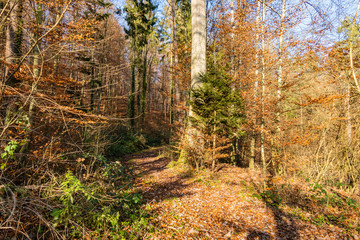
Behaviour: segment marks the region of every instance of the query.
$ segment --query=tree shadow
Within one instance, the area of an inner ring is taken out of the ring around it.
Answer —
[[[140,171],[139,173],[141,176],[148,175],[155,172],[159,172],[167,168],[167,167],[171,160],[168,159],[163,157],[156,160],[135,165]]]
[[[230,233],[231,232],[239,233],[244,231],[249,232],[247,236],[246,235],[246,240],[270,240],[271,238],[270,234],[266,232],[251,228],[242,220],[239,221],[241,221],[240,225],[239,223],[235,223],[226,219],[221,219],[221,222],[225,222],[227,226],[229,226],[231,229]],[[226,236],[226,234],[224,238],[227,239],[231,238],[232,240],[231,236]]]
[[[269,184],[268,189],[265,194],[264,194],[254,182],[252,182],[254,188],[261,197],[267,208],[271,210],[273,214],[274,218],[276,222],[276,239],[296,240],[300,238],[298,231],[298,227],[295,221],[295,217],[282,211],[279,207],[278,197],[278,193],[272,185],[272,176],[270,176],[267,181],[268,186]],[[258,239],[256,238],[249,238],[251,232],[248,236],[248,239]],[[268,238],[258,238],[261,239],[270,239]],[[255,232],[254,235],[255,237]]]
[[[256,230],[251,230],[249,234],[247,236],[246,240],[270,240],[271,238],[269,234],[268,233]]]
[[[295,240],[300,239],[300,237],[298,231],[298,227],[296,223],[295,222],[295,218],[289,214],[286,213],[280,210],[277,206],[272,206],[274,205],[267,204],[267,207],[272,210],[276,223],[277,232],[276,233],[276,239],[280,239]]]
[[[194,193],[191,191],[182,191],[187,188],[192,184],[185,184],[183,178],[177,178],[177,179],[170,181],[161,183],[153,184],[147,189],[143,193],[144,198],[145,202],[151,202],[155,201],[159,202],[170,199],[179,198],[192,195]]]
[[[153,183],[151,177],[146,184],[145,188],[141,191],[144,198],[144,203],[156,201],[159,202],[166,200],[175,198],[179,198],[194,194],[190,191],[184,191],[184,189],[189,188],[190,184],[186,184],[185,180],[192,176],[188,174],[181,174],[170,178],[165,182],[159,182]],[[142,176],[144,177],[149,176],[152,174],[167,174],[163,172],[171,161],[171,159],[164,157],[159,157],[161,151],[152,151],[150,152],[145,152],[133,155],[132,157],[140,160],[133,163],[131,163],[133,171],[136,172],[137,177]]]

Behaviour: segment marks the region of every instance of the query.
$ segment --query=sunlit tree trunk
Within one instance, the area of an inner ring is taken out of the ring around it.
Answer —
[[[349,42],[349,56],[351,72],[354,83],[357,90],[360,94],[360,87],[356,76],[353,59],[353,41],[356,22],[360,6],[360,0],[359,0],[356,11],[351,27]],[[351,111],[351,83],[350,78],[347,84],[346,109],[347,127],[346,129],[348,147],[350,147],[352,142],[352,132]]]
[[[172,0],[171,3],[172,24],[172,50],[171,59],[172,73],[170,87],[170,124],[174,123],[175,114],[174,105],[175,94],[176,68],[175,70],[177,63],[177,40],[176,33],[177,35],[176,15],[176,0]],[[172,125],[171,127],[171,133],[172,131]]]
[[[263,170],[265,174],[266,172],[266,168],[265,147],[264,145],[265,141],[264,129],[265,125],[265,119],[264,115],[265,111],[265,72],[266,68],[265,63],[265,28],[264,24],[266,19],[266,5],[264,0],[262,3],[262,26],[261,31],[262,35],[261,52],[262,52],[261,57],[261,61],[262,65],[261,70],[261,83],[262,87],[261,94],[261,134],[260,138],[261,144],[260,148],[261,154],[261,159],[263,166]]]
[[[280,31],[279,35],[278,56],[278,64],[279,64],[277,72],[277,105],[275,117],[276,127],[276,134],[278,141],[279,143],[281,139],[281,113],[282,109],[281,104],[282,93],[283,81],[283,44],[284,38],[285,24],[286,8],[286,4],[287,0],[282,0],[282,11],[280,17]],[[279,145],[275,146],[272,146],[272,159],[273,168],[276,172],[277,171],[276,167],[277,169],[276,158],[279,156],[274,154],[276,151],[280,152],[280,150]],[[272,141],[272,145],[273,145],[273,139]]]
[[[204,74],[206,71],[206,19],[205,0],[191,0],[191,9],[192,31],[192,43],[191,66],[191,89],[197,89],[201,88],[202,84],[201,79],[201,74]],[[189,124],[187,134],[187,138],[189,147],[193,148],[197,148],[202,147],[195,143],[200,134],[194,127]],[[194,113],[192,108],[190,106],[189,113],[189,117],[195,117],[195,113]]]
[[[278,73],[277,79],[278,89],[277,95],[278,101],[278,110],[276,118],[277,124],[278,122],[277,129],[278,133],[280,133],[281,129],[280,122],[280,117],[281,119],[280,113],[281,111],[280,102],[282,95],[283,75],[283,42],[285,27],[285,26],[286,4],[287,0],[282,0],[282,10],[280,20],[280,28],[278,52],[278,62],[279,60]]]
[[[259,59],[258,48],[256,45],[255,62],[255,72],[254,93],[254,104],[258,103],[257,102],[259,88],[258,90],[259,81],[258,83],[259,69]],[[252,134],[250,141],[250,151],[249,168],[254,168],[255,164],[255,155],[256,137],[255,132],[253,129]],[[261,11],[261,2],[257,0],[257,4],[256,25],[256,31],[255,44],[257,45],[259,41],[259,30],[261,14],[260,9]],[[257,119],[257,112],[258,111],[254,110],[255,123],[256,125]]]
[[[192,56],[191,63],[191,89],[197,89],[201,88],[202,84],[200,75],[206,73],[206,21],[205,4],[205,0],[193,0],[191,3],[191,8],[192,14],[191,12],[192,22],[192,53],[191,58]],[[191,110],[192,114],[194,114]]]
[[[235,21],[234,4],[234,0],[231,0],[230,5],[230,17],[231,17],[230,21],[231,25],[231,57],[230,55],[231,63],[231,74],[235,79],[235,74],[234,57],[235,59],[234,52],[234,37]],[[234,165],[235,164],[238,162],[238,155],[237,153],[238,145],[237,143],[238,137],[235,137],[232,142],[232,148],[231,161]],[[235,84],[233,84],[232,89],[234,92],[235,90]],[[233,106],[231,111],[234,111]]]
[[[353,41],[356,22],[360,7],[360,0],[359,1],[357,7],[357,8],[351,27],[351,29],[349,41],[349,54],[351,71],[352,75],[357,91],[360,93],[360,86],[357,78],[355,72],[354,64],[353,59]]]
[[[32,85],[32,90],[30,98],[29,114],[29,118],[30,124],[31,126],[33,123],[33,116],[35,104],[36,100],[35,101],[35,96],[37,92],[37,85],[40,75],[40,48],[41,50],[40,42],[38,42],[35,47],[33,51],[33,77],[34,81]],[[34,40],[37,41],[39,37],[40,39],[41,34],[42,14],[42,6],[41,4],[37,4],[35,13],[37,28],[35,33],[34,36]]]

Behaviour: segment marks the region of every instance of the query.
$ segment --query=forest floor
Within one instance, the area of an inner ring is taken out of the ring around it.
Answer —
[[[136,175],[134,188],[142,194],[145,205],[151,215],[148,225],[149,231],[144,234],[142,238],[149,239],[276,239],[360,239],[357,232],[347,230],[335,224],[323,223],[316,224],[312,221],[307,220],[305,215],[302,220],[300,216],[310,213],[303,212],[297,215],[291,212],[301,211],[296,206],[289,204],[277,205],[265,200],[259,193],[264,181],[261,177],[261,172],[225,165],[215,173],[205,171],[195,174],[183,165],[179,164],[174,164],[167,158],[162,156],[162,148],[154,148],[143,152],[126,156],[127,163],[134,171]]]

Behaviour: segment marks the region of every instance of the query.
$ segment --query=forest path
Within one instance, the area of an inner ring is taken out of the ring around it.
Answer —
[[[150,221],[155,230],[143,237],[146,239],[267,239],[347,239],[338,227],[318,226],[301,220],[281,211],[277,208],[263,202],[260,197],[256,197],[257,186],[261,186],[260,176],[258,172],[225,165],[218,173],[205,172],[195,175],[183,165],[179,164],[174,167],[169,167],[170,160],[161,155],[162,148],[153,148],[140,153],[127,156],[128,164],[132,166],[134,173],[138,176],[135,181],[135,188],[142,193],[145,201],[153,217]]]

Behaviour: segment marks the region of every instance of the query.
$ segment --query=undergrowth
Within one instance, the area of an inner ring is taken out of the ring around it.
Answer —
[[[142,203],[142,197],[139,193],[133,192],[128,188],[124,188],[128,177],[123,174],[122,167],[114,165],[104,168],[103,175],[99,177],[98,181],[90,182],[86,183],[79,180],[72,172],[68,172],[62,177],[55,180],[53,185],[48,188],[47,193],[53,201],[53,205],[58,207],[51,212],[52,221],[57,230],[63,232],[66,239],[73,239],[87,236],[93,239],[107,237],[113,239],[124,239],[135,238],[147,224],[146,216],[147,216],[146,210],[142,210],[140,207]],[[109,178],[109,168],[113,171],[117,171],[118,175],[112,175],[113,181],[105,183]],[[113,184],[120,180],[124,181],[123,184]]]
[[[81,151],[74,151],[60,152],[56,157],[57,162],[47,159],[47,163],[36,168],[31,168],[32,172],[22,171],[27,178],[22,182],[13,180],[18,167],[14,163],[19,160],[19,150],[21,146],[17,141],[10,141],[5,149],[1,152],[0,177],[0,239],[47,239],[138,239],[149,232],[150,227],[148,223],[149,215],[140,193],[135,191],[132,186],[134,177],[131,170],[121,162],[120,156],[142,150],[146,147],[146,140],[139,136],[133,136],[125,131],[111,131],[104,127],[87,130],[84,134],[85,138]],[[29,161],[25,163],[33,163]]]
[[[116,134],[109,136],[110,143],[107,149],[106,150],[106,156],[110,158],[117,158],[125,155],[128,154],[140,151],[146,148],[147,146],[147,141],[144,135],[134,135],[125,129],[118,129],[120,130],[116,132]]]
[[[265,187],[261,187],[257,188],[257,192],[253,194],[253,196],[262,200],[271,206],[288,213],[304,221],[308,221],[314,224],[319,225],[325,224],[338,226],[351,234],[352,231],[360,231],[360,226],[358,220],[360,216],[360,204],[359,199],[331,186],[325,186],[309,179],[304,182],[298,183],[291,183],[282,181],[280,177],[266,181]]]

